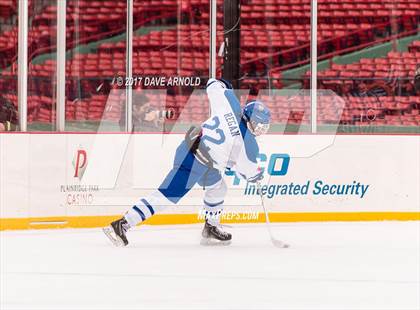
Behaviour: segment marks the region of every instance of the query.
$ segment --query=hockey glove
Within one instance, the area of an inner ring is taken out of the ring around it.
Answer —
[[[217,79],[211,78],[213,79],[209,79],[207,83],[207,88],[214,83],[218,83],[217,82],[221,84],[223,88],[228,89],[233,89],[233,88],[232,84],[228,81],[224,79]]]

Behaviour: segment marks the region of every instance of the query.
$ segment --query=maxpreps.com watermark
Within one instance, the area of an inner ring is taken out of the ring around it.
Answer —
[[[242,212],[232,211],[226,211],[217,216],[222,221],[247,221],[258,220],[260,212],[256,211],[246,211]],[[204,221],[206,217],[206,211],[204,210],[200,210],[202,211],[199,211],[197,216],[198,220],[202,220]],[[213,215],[207,215],[207,217],[211,217]]]
[[[127,77],[119,76],[113,78],[110,85],[125,86],[133,86],[156,87],[184,86],[199,86],[201,83],[201,77],[177,76],[173,76],[169,77],[163,76],[139,76]]]

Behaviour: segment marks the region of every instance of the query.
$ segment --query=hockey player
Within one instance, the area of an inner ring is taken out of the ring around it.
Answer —
[[[210,79],[207,84],[207,93],[211,108],[211,117],[202,124],[201,128],[191,127],[186,134],[184,140],[176,150],[173,167],[157,190],[147,197],[143,197],[120,219],[111,223],[109,227],[104,228],[104,232],[115,245],[124,246],[128,244],[126,233],[132,227],[146,220],[163,209],[164,207],[176,204],[196,183],[203,187],[205,191],[203,202],[204,206],[205,223],[202,233],[202,239],[201,244],[206,245],[217,243],[230,244],[232,235],[222,229],[219,223],[227,188],[222,175],[226,169],[232,169],[240,177],[249,182],[257,182],[263,178],[263,171],[257,166],[257,157],[259,150],[255,137],[265,133],[269,130],[270,113],[263,103],[256,101],[249,102],[242,110],[229,82],[222,80]]]

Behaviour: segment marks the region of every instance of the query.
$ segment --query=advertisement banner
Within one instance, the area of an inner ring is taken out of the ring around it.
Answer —
[[[41,222],[43,218],[52,218],[65,223],[69,217],[97,216],[116,216],[122,214],[142,197],[157,188],[171,168],[176,148],[183,138],[180,134],[163,135],[159,134],[9,134],[0,136],[0,203],[1,219],[34,218]],[[419,212],[420,156],[420,136],[350,135],[337,136],[321,135],[267,135],[260,139],[259,165],[264,171],[261,192],[265,205],[271,213],[299,214],[304,213]],[[261,212],[261,197],[256,185],[246,182],[231,170],[222,172],[229,189],[225,202],[225,210],[235,212]],[[197,184],[176,206],[164,210],[162,214],[198,214],[201,208],[204,191]]]

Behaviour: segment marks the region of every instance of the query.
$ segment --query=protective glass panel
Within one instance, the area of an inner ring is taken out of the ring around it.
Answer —
[[[0,2],[0,88],[1,92],[0,97],[0,131],[12,131],[16,130],[18,126],[17,101],[17,63],[18,47],[17,43],[18,39],[18,25],[17,0]]]
[[[198,102],[194,90],[200,89],[207,82],[209,69],[209,1],[154,1],[134,0],[134,25],[133,52],[133,80],[128,82],[133,84],[133,130],[137,132],[160,132],[179,131],[183,132],[193,123],[200,123],[208,117],[208,106],[204,101]]]
[[[301,110],[305,104],[305,109],[309,109],[309,104],[304,97],[300,97],[303,101],[290,101],[286,98],[291,95],[287,92],[278,94],[277,90],[291,90],[291,94],[296,90],[309,87],[303,78],[308,66],[310,54],[310,1],[289,0],[275,1],[238,1],[220,1],[217,12],[222,14],[222,18],[218,18],[218,25],[224,25],[223,31],[218,31],[218,43],[223,42],[217,46],[219,62],[218,69],[223,76],[231,80],[235,88],[244,90],[249,94],[240,98],[243,105],[248,101],[258,99],[269,105],[272,113],[272,125],[269,131],[279,133],[294,131],[298,126],[302,130],[309,130],[310,113],[295,113],[296,109]],[[287,105],[289,109],[283,109]]]
[[[104,132],[125,130],[125,108],[126,104],[125,93],[126,60],[126,36],[127,0],[97,1],[67,0],[67,26],[66,30],[68,51],[66,57],[66,131],[99,131]]]
[[[420,132],[420,90],[414,90],[414,73],[420,61],[420,34],[418,26],[419,22],[420,3],[416,0],[390,1],[379,0],[371,1],[358,0],[334,2],[322,0],[318,2],[318,88],[323,89],[330,89],[340,96],[345,105],[340,120],[339,132],[375,133]],[[318,102],[318,128],[322,131],[330,131],[329,124],[336,109],[329,100]],[[306,74],[309,79],[310,72]]]
[[[29,63],[28,72],[28,84],[27,119],[29,131],[50,131],[55,130],[56,112],[56,62],[57,40],[56,36],[57,32],[57,9],[56,0],[44,0],[40,1],[30,1],[28,16],[29,16],[28,45],[28,59]]]

